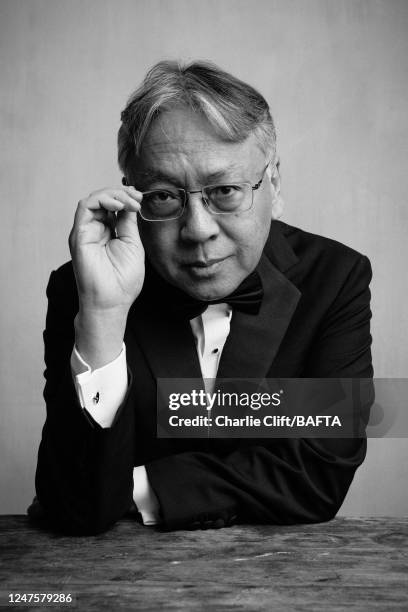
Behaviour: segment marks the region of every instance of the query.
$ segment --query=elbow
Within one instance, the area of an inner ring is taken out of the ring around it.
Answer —
[[[314,519],[310,522],[319,523],[327,522],[335,518],[342,504],[335,501],[331,503],[326,505],[318,510],[315,514]]]
[[[79,517],[71,515],[69,516],[65,514],[63,515],[55,512],[51,513],[46,511],[45,513],[46,517],[44,521],[48,527],[65,535],[76,536],[93,536],[98,535],[107,531],[114,526],[115,521],[109,520],[105,517],[100,517],[93,515],[83,515]]]
[[[105,512],[99,507],[80,508],[73,503],[69,509],[61,504],[55,504],[40,494],[33,501],[27,511],[30,520],[42,526],[66,535],[79,536],[94,536],[105,532],[112,528],[120,516],[113,516]]]
[[[333,486],[325,490],[321,490],[320,494],[316,495],[314,504],[309,509],[310,522],[317,523],[330,521],[336,517],[342,505],[348,491],[351,481],[351,479],[349,482],[337,483]]]
[[[87,487],[87,482],[78,482],[73,478],[58,479],[51,473],[37,470],[36,481],[37,504],[41,507],[40,514],[50,527],[68,535],[83,536],[93,536],[106,532],[127,513],[131,506],[133,499],[131,485],[118,491],[113,489],[110,482],[107,484],[101,481]],[[29,512],[34,519],[38,513]]]
[[[307,473],[307,487],[304,491],[306,513],[310,522],[326,522],[334,519],[340,510],[347,495],[356,471],[364,460],[366,452],[366,439],[360,439],[334,440],[334,443],[329,439],[319,442],[319,461],[313,464],[313,469],[309,469]],[[317,441],[314,441],[313,457],[316,457]],[[306,443],[311,451],[311,445],[308,440]]]
[[[61,531],[68,535],[81,536],[95,536],[109,531],[114,525],[116,521],[104,516],[99,516],[95,513],[88,515],[84,515],[79,518],[77,517],[71,517],[60,520],[59,523]]]

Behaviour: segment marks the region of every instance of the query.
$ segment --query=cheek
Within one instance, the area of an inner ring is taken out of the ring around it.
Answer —
[[[139,230],[142,242],[150,261],[158,262],[165,265],[170,263],[176,247],[178,233],[177,229],[168,224],[154,223],[139,223]]]
[[[235,243],[237,257],[240,263],[246,267],[250,267],[259,260],[261,254],[269,233],[271,218],[270,210],[261,209],[256,211],[257,214],[253,215],[248,214],[247,219],[237,218],[236,226],[230,226],[228,234],[231,241]]]

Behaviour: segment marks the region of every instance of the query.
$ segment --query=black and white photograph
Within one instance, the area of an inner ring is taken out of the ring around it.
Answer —
[[[2,257],[0,463],[0,608],[169,611],[331,611],[406,610],[408,605],[408,341],[408,229],[407,194],[408,132],[408,0],[0,0],[1,147]]]

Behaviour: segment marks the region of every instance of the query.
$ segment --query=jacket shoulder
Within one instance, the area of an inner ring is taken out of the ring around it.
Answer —
[[[323,259],[331,262],[338,261],[347,266],[347,264],[352,267],[362,258],[367,260],[366,256],[354,249],[334,239],[309,232],[282,222],[278,222],[282,233],[290,244],[293,250],[299,259],[306,257]]]
[[[336,240],[308,232],[281,222],[276,222],[280,224],[274,230],[276,239],[274,260],[279,262],[279,250],[285,251],[285,255],[281,260],[284,264],[282,270],[290,281],[303,293],[303,301],[326,303],[326,306],[334,302],[342,292],[349,294],[350,292],[359,293],[367,288],[372,278],[371,264],[367,257],[354,249],[341,243]]]

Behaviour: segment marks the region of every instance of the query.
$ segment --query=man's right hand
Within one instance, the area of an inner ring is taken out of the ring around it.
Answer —
[[[93,192],[86,198],[80,201],[77,208],[73,227],[70,234],[69,243],[79,296],[79,311],[75,321],[76,346],[84,360],[94,369],[108,363],[118,356],[122,345],[127,316],[130,306],[138,296],[143,286],[145,269],[144,260],[144,251],[140,238],[137,225],[137,212],[140,208],[141,194],[134,187],[122,186],[117,188],[107,188]]]

